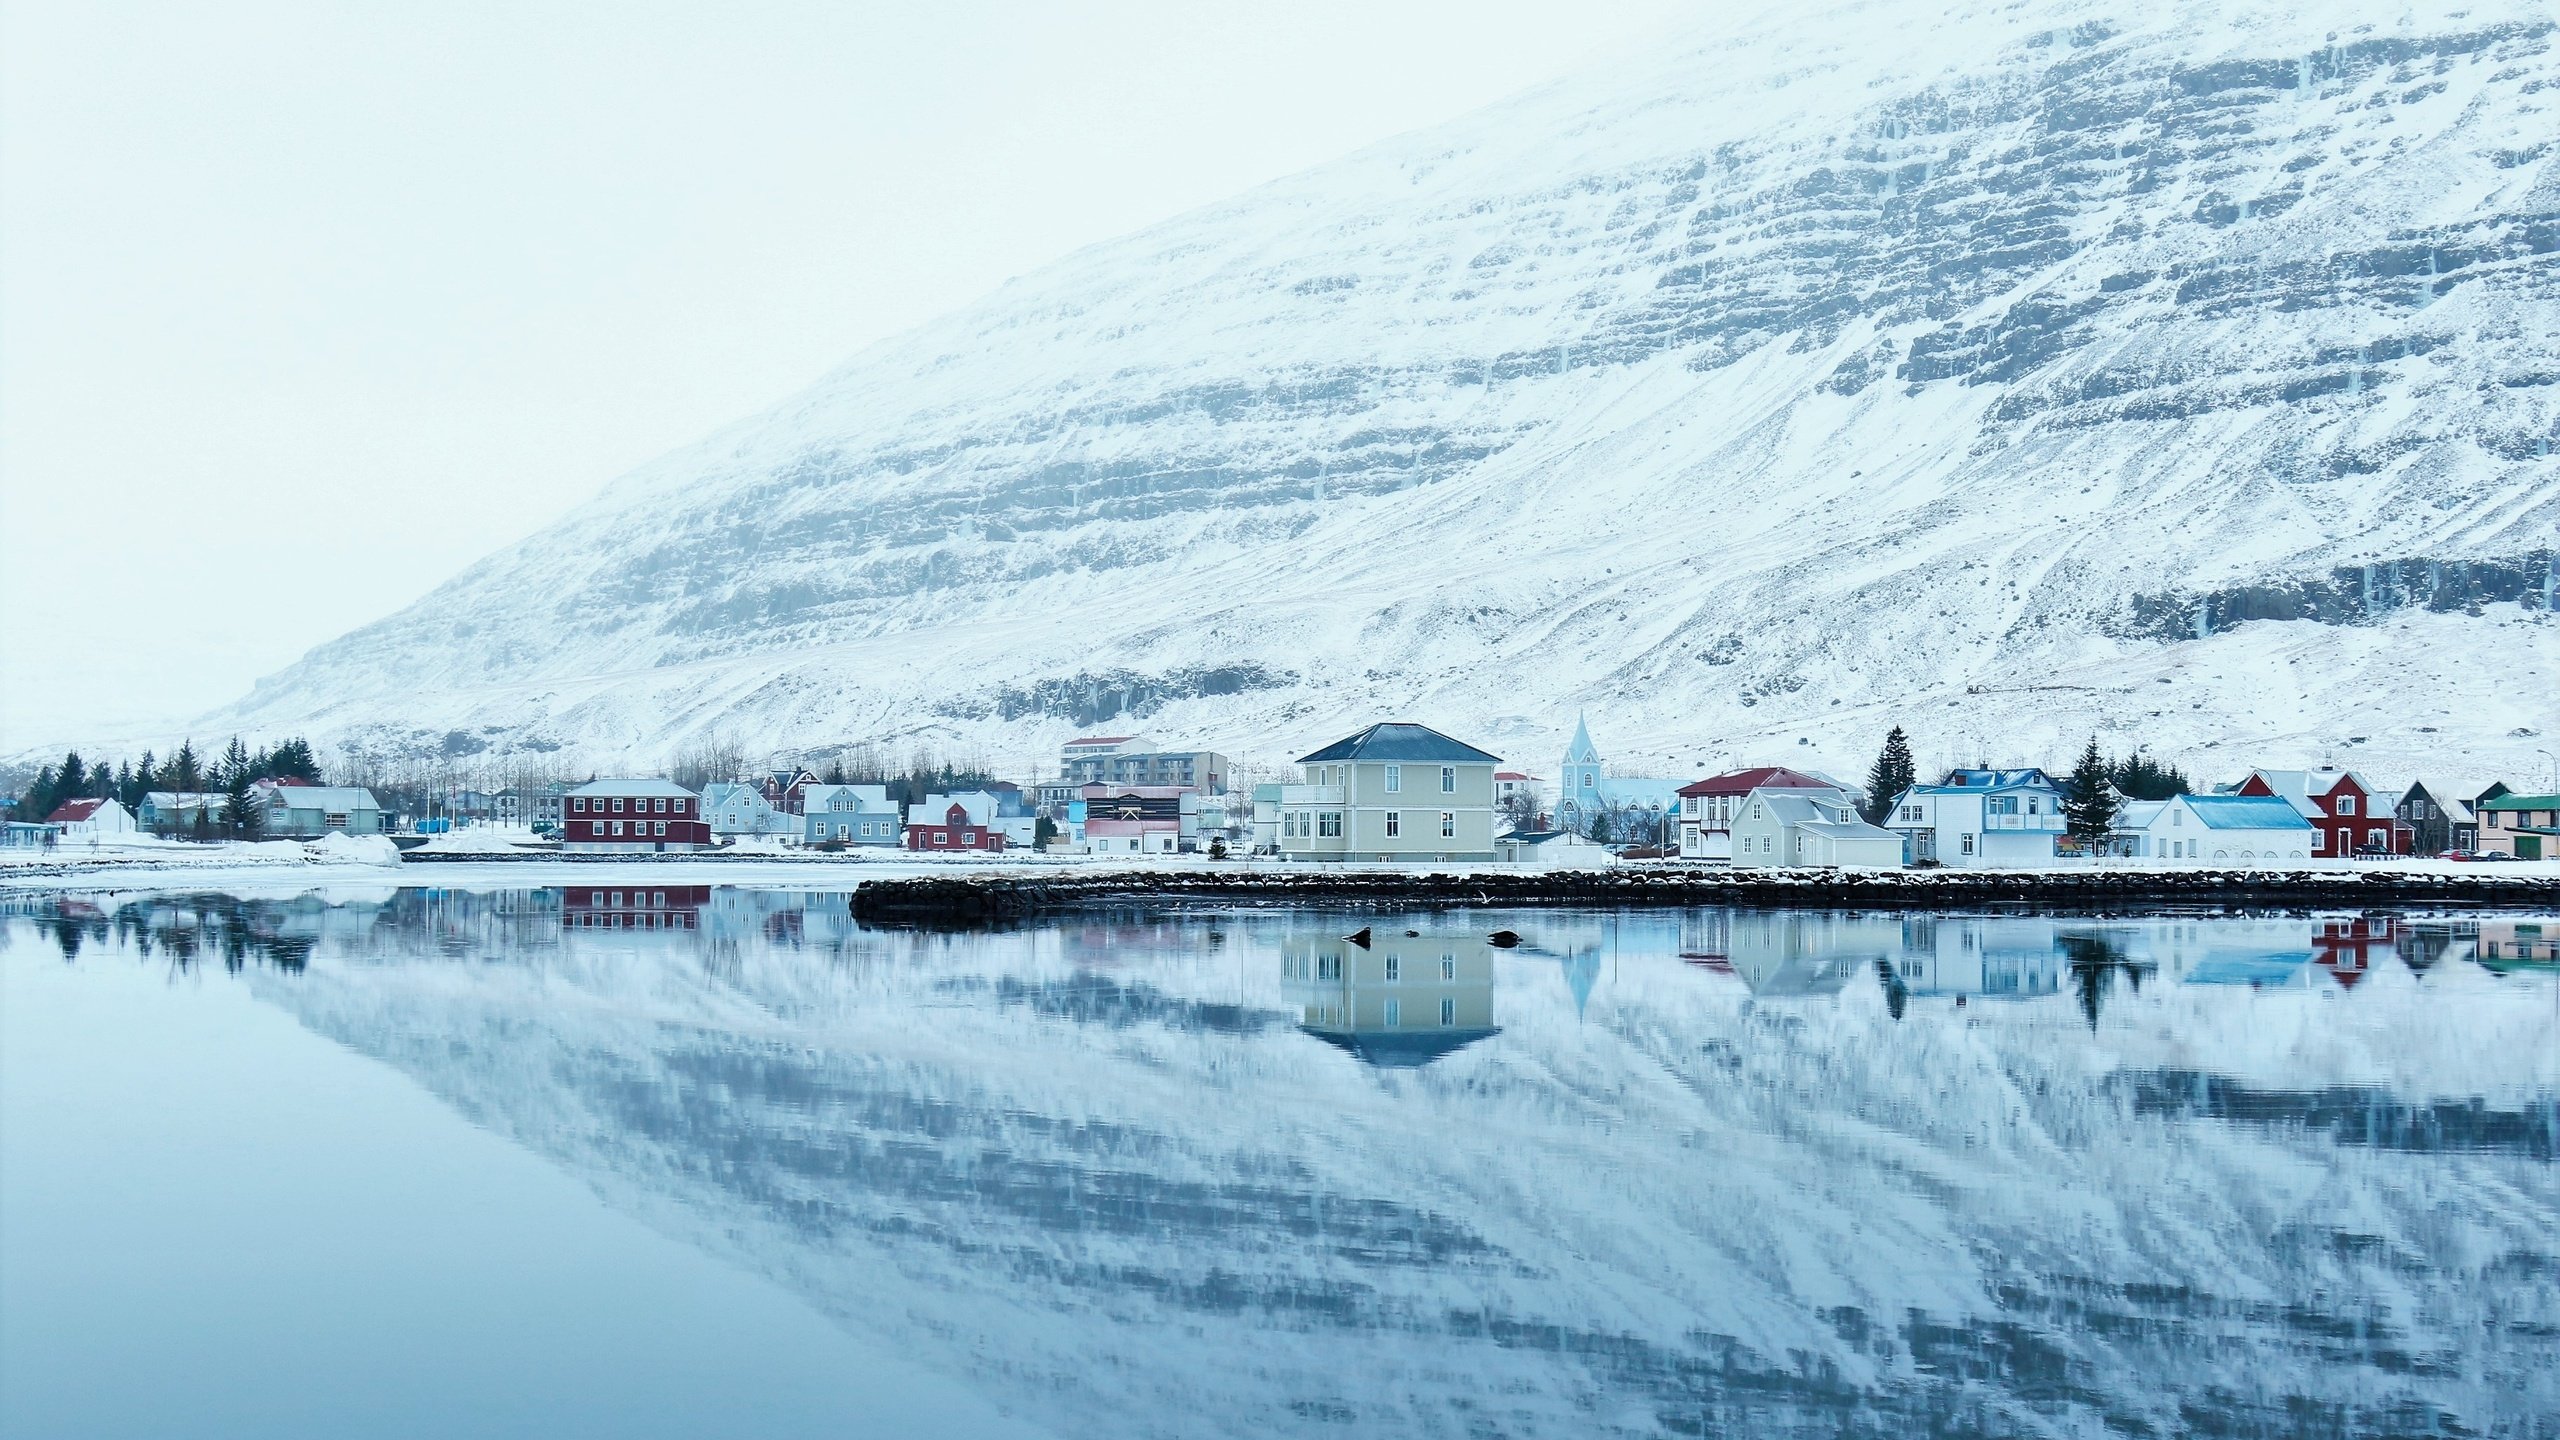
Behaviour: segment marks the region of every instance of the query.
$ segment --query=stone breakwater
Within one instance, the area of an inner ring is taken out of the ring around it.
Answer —
[[[1629,870],[1501,873],[1111,871],[1059,876],[1003,875],[903,877],[865,881],[853,893],[852,912],[868,923],[975,926],[1102,906],[1280,906],[1330,908],[1481,906],[1783,906],[1928,911],[1984,905],[2085,910],[2124,907],[2493,908],[2560,905],[2560,873],[2234,870],[2049,872],[1877,871],[1647,868]]]

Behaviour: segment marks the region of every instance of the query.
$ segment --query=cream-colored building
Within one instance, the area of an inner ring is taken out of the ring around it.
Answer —
[[[1490,862],[1495,860],[1495,774],[1500,758],[1417,724],[1392,722],[1375,725],[1302,758],[1302,783],[1280,786],[1278,851],[1284,858],[1323,861],[1404,862]]]
[[[1283,990],[1303,1029],[1373,1065],[1415,1067],[1498,1032],[1492,1017],[1493,965],[1491,947],[1479,936],[1377,934],[1366,945],[1354,939],[1292,935],[1281,945]]]

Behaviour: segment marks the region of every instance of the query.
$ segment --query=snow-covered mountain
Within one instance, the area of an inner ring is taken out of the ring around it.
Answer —
[[[628,476],[556,526],[471,568],[407,611],[319,648],[217,719],[379,745],[576,748],[646,760],[713,728],[773,747],[919,736],[1025,754],[1073,729],[1116,721],[1269,759],[1393,713],[1543,760],[1581,705],[1607,714],[1614,747],[1693,762],[1776,755],[1855,765],[1891,721],[1911,726],[1927,758],[2056,758],[2092,730],[2229,768],[2330,758],[2383,770],[2522,771],[2560,723],[2560,455],[2560,27],[2545,4],[2492,0],[2456,10],[2384,0],[1868,0],[1744,9],[1630,59],[1065,259],[933,324],[867,350],[803,395]]]

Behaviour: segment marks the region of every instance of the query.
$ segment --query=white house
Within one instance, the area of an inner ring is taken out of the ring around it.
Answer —
[[[801,818],[776,808],[756,786],[742,783],[722,782],[707,784],[700,798],[703,815],[714,837],[789,838],[800,835]]]
[[[1736,865],[1776,867],[1827,866],[1898,868],[1903,864],[1903,841],[1892,832],[1866,823],[1850,803],[1823,798],[1820,793],[1790,788],[1771,788],[1752,791],[1737,808],[1731,830]]]
[[[134,817],[119,801],[112,799],[83,798],[64,802],[47,819],[47,823],[59,826],[64,839],[93,842],[100,839],[132,834],[138,829]]]
[[[2273,796],[2181,795],[2164,802],[2144,802],[2143,810],[2118,829],[2132,836],[2135,857],[2207,865],[2248,865],[2305,861],[2312,857],[2313,825],[2288,799]]]
[[[1568,830],[1514,832],[1496,838],[1496,853],[1502,861],[1536,868],[1599,868],[1617,863],[1617,857],[1608,847]]]
[[[2060,786],[2038,768],[2014,769],[1962,769],[1948,772],[1939,784],[1914,786],[1894,799],[1884,824],[1903,838],[1907,862],[1931,861],[1958,867],[2037,863],[2054,859],[2057,839],[2067,830]]]

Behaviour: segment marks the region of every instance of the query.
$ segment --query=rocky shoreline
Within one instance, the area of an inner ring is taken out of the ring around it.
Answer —
[[[2560,874],[2246,870],[2045,872],[1913,871],[1848,872],[1762,869],[1647,868],[1600,871],[1480,872],[1240,872],[1139,870],[1051,876],[1006,875],[886,877],[859,885],[851,903],[856,918],[872,923],[970,926],[1017,920],[1090,908],[1283,906],[1322,908],[1744,905],[1922,911],[1983,906],[2081,910],[2163,906],[2207,909],[2312,907],[2506,908],[2560,905]]]

